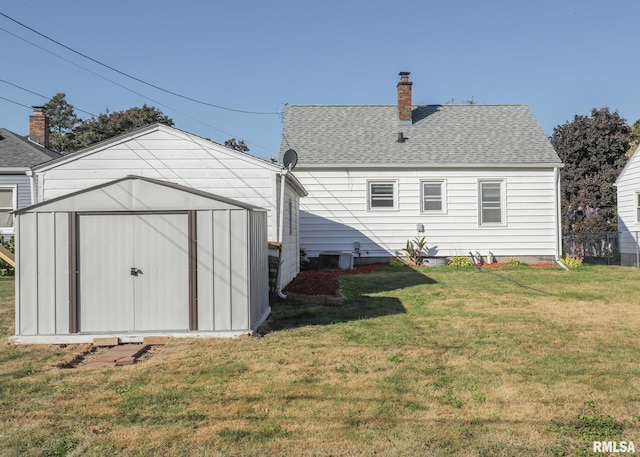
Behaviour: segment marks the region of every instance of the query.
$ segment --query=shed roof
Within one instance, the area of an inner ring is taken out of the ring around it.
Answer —
[[[61,154],[32,142],[4,128],[0,128],[0,168],[29,168],[52,160],[61,157]]]
[[[398,125],[397,105],[286,105],[281,153],[292,147],[298,154],[298,168],[338,166],[517,166],[561,166],[561,161],[534,116],[526,105],[421,105],[412,107],[413,121],[411,125]],[[398,142],[399,131],[407,139],[403,142]]]
[[[231,209],[235,208],[256,211],[267,211],[262,208],[242,202],[171,182],[131,175],[126,177],[108,182],[72,193],[68,194],[17,210],[15,214],[19,215],[29,212],[68,211],[166,211],[198,209]]]

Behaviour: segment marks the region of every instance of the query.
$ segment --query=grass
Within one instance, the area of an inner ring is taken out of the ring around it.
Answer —
[[[270,455],[293,456],[452,456],[592,456],[592,441],[640,441],[640,295],[638,289],[640,270],[622,267],[585,265],[569,272],[556,268],[508,267],[480,272],[468,267],[412,268],[396,265],[369,274],[345,276],[342,283],[349,300],[343,305],[276,304],[263,336],[228,340],[176,340],[153,351],[152,356],[137,364],[113,369],[62,369],[57,367],[87,350],[86,346],[0,346],[0,456],[237,456]],[[13,333],[13,280],[0,278],[0,329],[5,338]]]

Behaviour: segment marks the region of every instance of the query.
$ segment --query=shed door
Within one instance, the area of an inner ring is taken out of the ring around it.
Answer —
[[[80,215],[78,224],[79,322],[81,332],[189,330],[189,291],[188,218],[186,214],[119,214],[115,215]]]

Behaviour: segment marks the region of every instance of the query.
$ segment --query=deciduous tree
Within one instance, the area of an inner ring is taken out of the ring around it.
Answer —
[[[135,107],[122,111],[110,113],[108,111],[96,117],[83,122],[75,128],[74,150],[81,149],[90,145],[122,134],[138,128],[157,123],[173,126],[173,120],[154,107],[150,107],[145,104],[141,107]]]
[[[626,154],[631,138],[631,128],[617,112],[605,107],[598,109],[592,109],[590,116],[576,115],[572,121],[555,127],[550,141],[565,165],[561,172],[562,203],[564,216],[563,227],[565,234],[571,232],[616,231],[617,222],[616,190],[613,185],[627,160]]]

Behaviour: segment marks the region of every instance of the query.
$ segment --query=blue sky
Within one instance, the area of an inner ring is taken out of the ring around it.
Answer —
[[[399,71],[411,71],[414,104],[461,103],[470,99],[483,104],[527,104],[549,136],[555,126],[570,121],[575,114],[589,114],[592,108],[610,107],[631,123],[640,118],[640,105],[637,19],[640,15],[640,2],[633,0],[596,1],[592,0],[483,1],[459,0],[361,0],[283,1],[246,0],[220,1],[113,0],[108,2],[25,0],[1,3],[0,12],[81,53],[153,85],[210,104],[238,110],[266,113],[283,112],[285,104],[395,104]],[[249,114],[215,108],[173,96],[109,70],[43,38],[0,15],[0,126],[26,136],[31,106],[43,104],[55,94],[62,91],[81,117],[148,104],[157,107],[174,120],[175,127],[221,143],[232,136],[246,141],[253,155],[265,158],[278,155],[282,126],[279,114]]]

